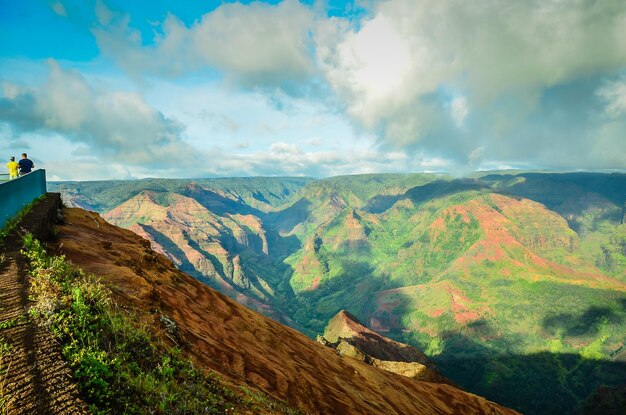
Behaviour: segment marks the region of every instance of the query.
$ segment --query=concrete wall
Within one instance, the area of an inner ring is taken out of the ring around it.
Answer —
[[[46,179],[45,170],[39,169],[25,175],[10,181],[0,183],[0,229],[24,207],[38,197],[46,193]]]

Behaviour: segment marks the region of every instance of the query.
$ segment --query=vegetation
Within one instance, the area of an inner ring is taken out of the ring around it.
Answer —
[[[307,178],[286,178],[257,177],[253,178],[227,178],[205,179],[148,179],[129,181],[58,182],[49,184],[50,191],[61,192],[64,200],[77,197],[99,211],[107,211],[144,191],[165,192],[170,192],[182,194],[193,192],[193,185],[223,195],[235,194],[249,205],[265,209],[269,206],[275,206],[284,203],[287,199],[313,179]]]
[[[500,404],[514,408],[525,414],[568,414],[591,413],[588,409],[584,410],[596,390],[602,387],[621,385],[626,377],[626,364],[622,362],[614,362],[604,359],[590,359],[577,354],[545,352],[529,354],[506,354],[495,356],[476,355],[461,359],[445,352],[435,359],[439,367],[449,376],[458,380],[460,386],[482,396],[497,400]],[[622,412],[604,412],[617,414]]]
[[[6,389],[9,382],[7,375],[10,368],[10,365],[6,363],[7,357],[10,352],[11,352],[12,346],[4,340],[4,338],[0,337],[0,415],[9,415],[11,407],[10,400],[11,396]]]
[[[283,413],[297,413],[286,406],[260,394],[246,393],[227,386],[215,374],[202,372],[184,357],[179,349],[169,347],[157,338],[131,314],[125,312],[116,306],[108,289],[93,276],[85,274],[62,257],[49,257],[39,242],[30,235],[25,236],[23,253],[28,260],[31,277],[31,293],[34,303],[31,309],[31,315],[49,328],[58,339],[83,397],[94,414],[185,414],[238,413],[245,410],[274,408]]]
[[[626,315],[626,174],[551,174],[526,172],[518,174],[480,174],[471,179],[456,180],[436,175],[356,175],[305,182],[294,191],[271,200],[272,209],[257,209],[250,195],[258,193],[269,199],[269,188],[263,179],[237,182],[232,189],[220,189],[230,202],[219,201],[172,187],[172,191],[195,200],[207,210],[186,217],[172,208],[168,194],[158,195],[172,221],[178,221],[184,232],[172,233],[172,224],[138,211],[119,220],[126,224],[145,221],[162,232],[155,240],[169,252],[184,258],[188,246],[211,261],[212,268],[181,261],[181,267],[201,279],[218,279],[290,316],[297,328],[312,336],[322,331],[328,319],[344,308],[365,322],[375,322],[389,330],[389,336],[421,348],[438,361],[447,376],[470,390],[529,413],[554,414],[574,411],[600,384],[618,386],[622,367],[613,360],[624,358]],[[532,383],[524,371],[529,364],[542,386]],[[243,217],[258,219],[260,230],[243,224]],[[261,234],[267,239],[268,255],[257,249]],[[134,191],[115,189],[125,201]],[[238,257],[239,274],[235,273],[234,257]],[[141,182],[129,182],[139,190]]]
[[[42,195],[35,199],[31,202],[24,206],[13,218],[8,221],[0,231],[0,243],[2,243],[9,233],[21,222],[25,215],[27,215],[37,203],[41,201],[46,195]],[[3,254],[1,259],[0,257],[0,263],[3,262]]]

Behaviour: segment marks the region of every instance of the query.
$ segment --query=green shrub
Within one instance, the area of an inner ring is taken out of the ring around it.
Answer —
[[[0,242],[2,242],[6,237],[22,220],[27,213],[31,211],[34,206],[46,197],[45,195],[42,195],[23,207],[15,216],[5,223],[4,227],[0,229]],[[4,259],[0,262],[3,262]]]

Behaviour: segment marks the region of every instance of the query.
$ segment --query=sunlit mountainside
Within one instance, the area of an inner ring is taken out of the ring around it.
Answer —
[[[484,174],[461,180],[434,174],[382,174],[335,177],[321,180],[294,178],[255,178],[81,182],[55,183],[51,190],[61,192],[66,204],[99,211],[109,222],[132,230],[150,241],[154,249],[170,258],[180,269],[246,305],[313,336],[322,333],[328,321],[343,308],[353,314],[370,329],[424,350],[446,377],[470,391],[526,413],[571,413],[589,406],[598,393],[590,397],[598,385],[618,386],[626,380],[626,174],[576,173]]]

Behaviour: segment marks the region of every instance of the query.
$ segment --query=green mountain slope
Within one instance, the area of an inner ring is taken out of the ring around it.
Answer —
[[[481,174],[472,179],[454,179],[430,174],[345,176],[316,181],[292,179],[234,179],[232,190],[227,183],[151,181],[143,190],[137,182],[103,184],[64,184],[62,188],[75,201],[103,207],[102,194],[115,192],[115,202],[106,203],[106,219],[143,235],[184,270],[249,305],[312,335],[322,332],[327,321],[344,308],[376,331],[425,350],[453,381],[490,398],[529,413],[573,413],[600,384],[615,386],[626,382],[624,366],[604,364],[625,360],[626,326],[626,174],[566,173]],[[525,365],[530,365],[552,397],[544,396],[542,388],[530,387]],[[539,401],[529,400],[534,393]]]
[[[216,202],[227,201],[232,205],[248,206],[263,210],[285,203],[288,199],[302,187],[313,180],[309,178],[269,177],[255,177],[251,178],[186,179],[150,179],[82,182],[54,182],[49,184],[50,190],[61,193],[64,199],[79,207],[91,208],[99,212],[105,212],[146,190],[163,193],[180,193],[193,192],[196,187],[212,193]]]

